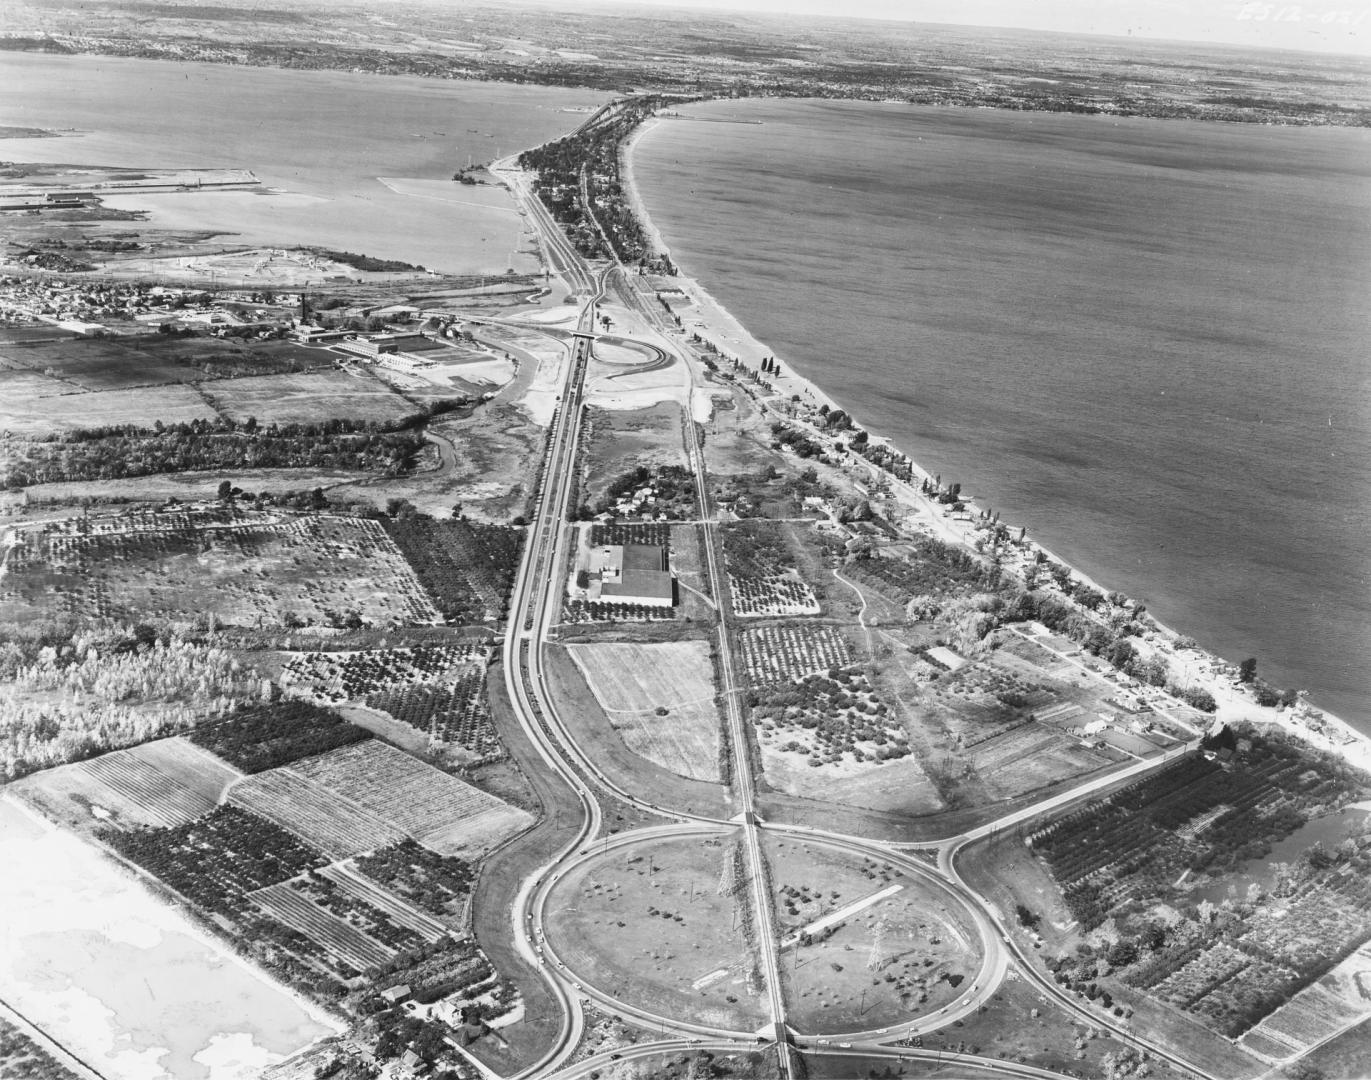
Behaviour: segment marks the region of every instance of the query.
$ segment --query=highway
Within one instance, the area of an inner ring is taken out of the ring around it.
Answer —
[[[518,171],[505,166],[498,173],[516,194],[538,232],[552,268],[563,277],[581,305],[541,471],[538,499],[514,585],[502,651],[505,688],[519,723],[546,767],[576,794],[582,818],[574,837],[522,882],[510,912],[510,929],[520,955],[543,976],[562,1015],[558,1036],[541,1057],[514,1078],[588,1076],[599,1056],[567,1067],[585,1031],[584,1004],[663,1034],[665,1041],[622,1050],[623,1059],[633,1060],[673,1049],[757,1050],[761,1040],[773,1047],[782,1077],[792,1077],[796,1052],[932,1060],[936,1054],[889,1044],[946,1026],[974,1012],[990,998],[1013,966],[1043,993],[1092,1026],[1114,1029],[1134,1044],[1205,1080],[1213,1078],[1135,1033],[1103,1011],[1081,1003],[1032,965],[999,912],[965,881],[955,863],[966,845],[1090,797],[1107,787],[1160,766],[1166,758],[1145,759],[979,827],[935,843],[889,844],[828,830],[766,822],[757,817],[754,766],[730,638],[728,594],[703,453],[697,439],[686,438],[702,523],[705,568],[717,606],[717,654],[722,704],[732,756],[730,795],[734,812],[727,820],[665,808],[608,780],[580,746],[560,715],[544,669],[543,649],[560,617],[571,531],[567,526],[588,368],[592,360],[598,307],[620,270],[616,265],[591,273]],[[566,966],[548,940],[547,921],[558,880],[586,860],[664,837],[740,835],[748,862],[748,902],[753,918],[753,958],[763,983],[769,1022],[760,1032],[740,1032],[653,1014],[585,982]],[[969,990],[938,1012],[885,1028],[824,1036],[793,1032],[787,1020],[774,911],[762,842],[766,833],[801,838],[851,854],[883,860],[945,892],[961,905],[981,936],[982,962]],[[621,330],[611,341],[639,346],[686,364],[693,382],[700,376],[668,335],[672,332],[631,285],[616,290],[648,327],[663,326],[667,331],[631,337]],[[600,795],[609,795],[658,818],[660,823],[605,837]],[[1056,1079],[1057,1073],[959,1054],[955,1061],[970,1074]],[[937,866],[932,868],[915,854],[916,849],[937,851]],[[686,431],[694,431],[687,409]]]

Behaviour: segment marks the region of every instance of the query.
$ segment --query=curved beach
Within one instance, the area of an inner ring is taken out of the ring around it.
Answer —
[[[1338,753],[1361,768],[1371,770],[1371,737],[1329,712],[1304,706],[1279,710],[1258,706],[1230,677],[1231,666],[1201,645],[1178,656],[1183,638],[1176,630],[1158,621],[1159,637],[1164,640],[1175,664],[1193,681],[1211,691],[1219,705],[1217,718],[1230,721],[1244,720],[1277,724],[1318,747]],[[853,411],[807,377],[799,374],[788,358],[757,339],[723,304],[697,281],[684,273],[677,264],[678,276],[675,282],[695,309],[685,329],[712,343],[727,358],[735,358],[749,368],[758,368],[765,356],[779,360],[784,374],[772,380],[775,395],[784,400],[795,394],[810,402]],[[625,195],[657,254],[672,255],[644,200],[634,170],[633,153],[643,135],[665,121],[653,117],[636,129],[620,149],[620,168]],[[919,512],[919,520],[935,534],[971,546],[976,538],[975,522],[958,522],[942,515],[936,503],[923,497],[915,487],[896,484],[896,496]],[[873,441],[885,443],[907,455],[916,477],[933,479],[894,438],[866,427]],[[1104,593],[1111,590],[1071,565],[1073,576]],[[1070,566],[1067,561],[1029,537],[1029,544],[1053,561]],[[965,499],[974,517],[980,511],[973,497]],[[1012,521],[1004,522],[1012,528],[1019,527]]]

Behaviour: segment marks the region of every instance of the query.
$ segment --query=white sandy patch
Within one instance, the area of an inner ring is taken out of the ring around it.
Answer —
[[[712,418],[715,408],[714,403],[716,398],[726,399],[731,398],[731,392],[727,390],[716,390],[709,388],[697,388],[692,392],[691,401],[692,419],[697,423],[706,423]]]
[[[207,1067],[209,1071],[209,1080],[255,1080],[266,1067],[283,1060],[282,1055],[276,1054],[256,1044],[250,1033],[234,1033],[213,1036],[206,1047],[194,1056],[194,1060]]]
[[[559,306],[525,312],[520,312],[520,319],[526,321],[542,325],[571,326],[575,325],[579,317],[579,305],[569,304],[563,304]]]
[[[211,1050],[224,1028],[253,1031],[266,1043],[251,1061],[272,1053],[275,1060],[341,1027],[257,972],[173,908],[157,899],[130,873],[86,843],[45,823],[12,799],[0,798],[0,913],[0,996],[111,1080],[194,1080],[202,1074],[172,1063],[188,1065],[192,1055]]]
[[[494,209],[517,215],[517,209],[510,205],[509,195],[502,188],[493,186],[465,185],[446,180],[410,178],[377,177],[378,182],[398,194],[453,204],[475,206]]]
[[[448,378],[455,377],[469,382],[492,386],[503,386],[514,378],[515,362],[501,357],[480,361],[436,361],[433,366],[416,368],[411,374],[416,378],[440,385],[447,385]]]
[[[548,354],[540,357],[538,367],[530,386],[519,402],[534,422],[540,426],[550,425],[558,403],[557,399],[563,388],[569,356],[567,349],[558,349],[555,354]]]
[[[634,410],[647,408],[662,402],[671,401],[684,405],[690,396],[687,388],[658,386],[635,390],[626,388],[621,385],[622,381],[610,384],[617,389],[611,392],[592,390],[588,392],[586,397],[587,403],[596,407],[611,410]]]

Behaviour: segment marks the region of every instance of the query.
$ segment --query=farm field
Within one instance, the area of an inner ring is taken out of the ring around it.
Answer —
[[[298,654],[285,665],[280,678],[281,685],[320,703],[358,702],[383,712],[429,737],[430,741],[452,747],[467,764],[502,759],[505,750],[490,720],[484,679],[492,648],[481,641],[448,645],[424,645],[411,648],[352,652]]]
[[[767,1008],[758,982],[750,977],[755,960],[741,921],[750,910],[747,885],[734,866],[747,866],[738,840],[727,834],[716,838],[662,841],[613,852],[587,862],[562,876],[549,901],[548,946],[579,979],[658,1014],[745,1031],[755,1030],[766,1018]]]
[[[322,850],[335,860],[390,845],[403,837],[403,832],[324,786],[313,783],[287,766],[254,775],[240,782],[230,790],[229,801],[286,829]]]
[[[1308,986],[1249,1030],[1238,1042],[1244,1049],[1275,1062],[1306,1052],[1325,1040],[1371,1016],[1371,943],[1365,943],[1322,978]]]
[[[448,933],[448,927],[435,916],[453,918],[460,913],[455,910],[472,877],[471,867],[461,861],[437,856],[407,839],[367,857],[333,864],[320,872],[345,891],[386,912],[399,924],[412,930],[430,942]]]
[[[41,772],[13,784],[10,790],[61,822],[78,828],[96,824],[162,827],[183,825],[215,808],[224,790],[242,775],[228,764],[183,739],[174,737],[119,750],[85,761]]]
[[[250,895],[253,902],[276,921],[297,931],[316,943],[331,957],[335,957],[358,972],[364,972],[381,965],[393,958],[395,953],[376,942],[346,921],[324,910],[296,891],[291,882],[265,887]]]
[[[1313,849],[1292,864],[1284,864],[1269,891],[1259,887],[1221,908],[1207,900],[1196,905],[1186,892],[1267,851],[1266,845],[1293,833],[1310,814],[1365,793],[1365,778],[1329,755],[1313,759],[1310,750],[1277,733],[1241,729],[1237,735],[1227,729],[1207,743],[1208,754],[1189,754],[1115,794],[1046,825],[1029,836],[1031,847],[1051,873],[1068,907],[1086,931],[1113,917],[1121,938],[1110,964],[1120,1000],[1132,1001],[1137,991],[1265,1057],[1278,1057],[1276,1047],[1309,1026],[1297,994],[1371,936],[1371,857],[1366,836],[1350,837],[1333,850]],[[1058,980],[1073,986],[1100,975],[1098,962],[1088,954],[1080,961],[1055,965]],[[1166,903],[1181,911],[1180,919],[1155,929],[1144,916],[1150,905]]]
[[[1006,799],[1030,792],[1070,776],[1082,776],[1113,764],[1123,764],[1127,759],[1125,755],[1115,750],[1086,746],[1076,739],[1036,723],[1023,725],[979,743],[964,755],[976,779],[990,799]]]
[[[356,375],[342,371],[324,371],[239,378],[214,383],[202,389],[218,412],[239,422],[254,416],[260,424],[325,421],[332,419],[351,419],[381,422],[394,421],[417,412],[417,408],[383,382],[368,375]]]
[[[787,528],[778,523],[761,520],[749,520],[722,526],[719,531],[722,538],[733,613],[739,617],[755,617],[820,614],[821,606],[811,586],[801,577]]]
[[[439,854],[471,857],[491,849],[532,822],[530,814],[385,744],[373,739],[295,763],[291,770],[368,811],[374,817]]]
[[[808,675],[787,683],[774,682],[754,687],[749,694],[750,716],[762,747],[806,759],[815,770],[846,763],[883,763],[910,755],[909,739],[898,717],[872,684],[863,667],[855,665]]]
[[[342,625],[350,621],[379,626],[430,625],[443,621],[412,571],[376,520],[327,516],[286,517],[236,510],[230,522],[197,511],[179,511],[126,521],[120,518],[77,520],[25,530],[11,556],[0,599],[0,618],[23,622],[45,617],[55,611],[132,621],[158,620],[184,627],[205,626],[212,620],[227,625]]]
[[[823,1033],[869,1030],[910,1020],[952,1003],[974,983],[984,955],[972,918],[951,893],[931,881],[889,866],[815,843],[766,839],[782,951],[779,963],[791,1018],[800,1031]],[[874,897],[876,902],[853,909]]]
[[[145,337],[101,338],[80,337],[63,340],[0,344],[0,368],[50,373],[73,389],[90,392],[113,391],[191,381],[204,375],[164,355],[165,349],[148,349],[146,343],[157,342],[160,334]]]
[[[401,955],[448,938],[448,929],[376,884],[330,865],[320,849],[249,809],[231,802],[180,826],[126,831],[107,829],[100,836],[125,857],[143,867],[196,906],[271,971],[311,995],[331,998],[342,990],[338,982],[369,974]],[[272,780],[272,773],[249,778],[245,784]]]
[[[738,636],[747,676],[753,686],[792,682],[834,668],[846,667],[852,663],[852,653],[847,641],[836,627],[810,623],[784,623],[763,627],[743,630]]]
[[[383,519],[383,527],[413,568],[445,619],[453,624],[498,623],[503,617],[521,553],[523,534],[519,528],[470,522],[459,518],[437,519],[416,514]]]
[[[247,773],[258,773],[294,762],[299,758],[320,753],[367,738],[368,732],[348,723],[335,712],[296,699],[243,706],[225,715],[202,722],[187,736],[190,740]]]
[[[0,430],[22,437],[76,429],[128,424],[149,428],[158,421],[173,423],[216,420],[219,414],[207,404],[195,388],[179,384],[91,393],[35,396],[0,396]],[[28,381],[22,389],[43,392],[41,388]]]
[[[568,650],[604,711],[630,750],[680,775],[702,780],[719,779],[720,725],[710,644],[702,640],[651,644],[605,643],[567,646]]]
[[[552,691],[564,705],[564,716],[578,743],[613,783],[634,790],[653,790],[655,801],[663,806],[724,817],[729,816],[729,804],[725,798],[726,790],[721,784],[691,779],[661,766],[630,750],[624,741],[622,732],[615,728],[565,645],[551,645],[546,652],[546,666]]]

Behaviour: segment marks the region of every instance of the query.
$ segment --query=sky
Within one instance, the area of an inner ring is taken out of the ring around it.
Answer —
[[[628,3],[684,9],[705,8],[842,16],[1035,29],[1371,55],[1371,0],[1271,0],[1009,0],[609,0],[614,3]]]

